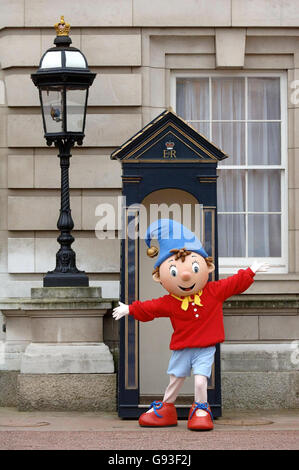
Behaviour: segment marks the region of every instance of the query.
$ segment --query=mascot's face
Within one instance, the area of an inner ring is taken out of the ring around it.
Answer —
[[[159,272],[154,273],[153,278],[156,282],[160,282],[165,289],[170,293],[181,297],[195,294],[204,288],[208,281],[209,275],[216,268],[212,263],[209,267],[204,258],[197,253],[192,252],[182,260],[182,258],[176,259],[175,255],[171,256],[162,263],[159,268]]]

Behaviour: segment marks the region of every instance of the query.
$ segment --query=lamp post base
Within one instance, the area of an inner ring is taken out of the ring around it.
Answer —
[[[85,286],[89,286],[89,279],[84,271],[80,271],[76,273],[62,273],[53,271],[55,272],[48,272],[43,279],[43,287],[62,287]]]

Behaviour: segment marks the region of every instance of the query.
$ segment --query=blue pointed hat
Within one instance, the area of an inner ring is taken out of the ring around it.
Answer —
[[[157,239],[159,243],[159,256],[157,261],[154,266],[155,268],[161,265],[161,263],[171,256],[170,250],[186,248],[188,250],[193,251],[205,258],[209,256],[204,249],[201,242],[196,236],[196,235],[183,225],[170,219],[160,219],[152,223],[147,229],[145,241],[148,247],[151,247],[151,239]]]

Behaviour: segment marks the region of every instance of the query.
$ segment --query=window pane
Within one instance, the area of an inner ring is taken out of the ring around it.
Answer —
[[[280,78],[248,78],[248,119],[271,120],[280,119]]]
[[[251,165],[255,164],[268,165],[280,165],[281,161],[281,138],[280,123],[248,123],[248,164]]]
[[[243,78],[221,77],[223,78],[212,78],[212,120],[232,120],[245,119],[245,79]]]
[[[230,157],[220,162],[219,161],[219,165],[245,165],[245,123],[212,123],[212,141],[226,153]]]
[[[273,214],[267,215],[248,215],[248,255],[251,257],[281,257],[281,216]]]
[[[220,212],[241,212],[245,211],[245,171],[231,170],[218,170],[217,188],[218,210]]]
[[[245,257],[245,215],[238,215],[234,214],[224,215],[218,214],[218,237],[219,257]]]
[[[281,177],[280,170],[248,170],[248,207],[249,211],[262,212],[279,212],[281,209]]]
[[[193,127],[201,134],[209,140],[210,140],[210,125],[209,123],[201,122],[192,122],[189,124]]]
[[[209,114],[209,78],[177,79],[176,96],[176,111],[178,115],[187,120],[206,120],[210,119]]]

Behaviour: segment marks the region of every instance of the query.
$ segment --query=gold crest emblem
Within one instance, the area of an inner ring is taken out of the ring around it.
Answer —
[[[64,20],[64,16],[61,16],[60,22],[55,24],[54,26],[56,31],[57,36],[68,36],[70,31],[70,24],[65,22]]]
[[[174,150],[175,143],[171,141],[169,141],[165,143],[166,149],[163,150],[163,158],[166,159],[171,158],[169,159],[176,158],[176,150]]]

